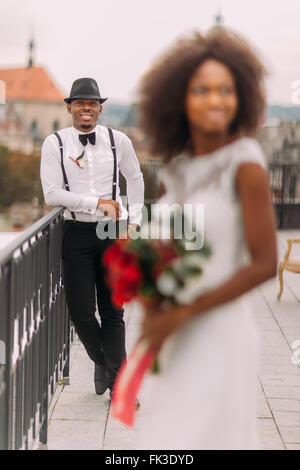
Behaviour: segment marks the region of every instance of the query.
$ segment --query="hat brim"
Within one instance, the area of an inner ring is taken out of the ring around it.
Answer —
[[[70,104],[72,100],[77,99],[88,99],[92,100],[94,99],[100,101],[100,104],[102,104],[109,98],[100,98],[97,96],[83,95],[79,95],[81,96],[75,96],[71,98],[66,98],[64,99],[65,103]]]

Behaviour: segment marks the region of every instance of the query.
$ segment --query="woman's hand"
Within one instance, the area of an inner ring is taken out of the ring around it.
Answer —
[[[149,344],[151,349],[157,354],[163,343],[167,337],[178,329],[190,316],[189,307],[187,306],[181,306],[179,307],[168,307],[164,308],[146,307],[145,312],[140,339],[145,339]]]

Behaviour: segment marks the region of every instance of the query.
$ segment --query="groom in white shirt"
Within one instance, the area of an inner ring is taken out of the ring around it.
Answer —
[[[110,136],[109,130],[97,123],[102,110],[102,104],[108,98],[102,98],[96,81],[91,78],[82,78],[74,81],[69,98],[65,99],[68,111],[72,115],[73,127],[60,130],[57,134],[51,134],[45,140],[42,147],[41,164],[41,177],[45,200],[52,206],[65,206],[62,251],[64,286],[69,313],[78,335],[91,359],[95,362],[95,392],[102,395],[108,387],[111,393],[118,370],[126,356],[125,347],[125,327],[123,317],[123,309],[118,309],[112,304],[110,291],[105,281],[105,272],[101,262],[101,258],[106,248],[114,241],[110,238],[100,239],[97,235],[96,229],[99,222],[103,225],[107,221],[128,221],[128,231],[135,230],[141,223],[144,198],[144,183],[138,160],[130,140],[124,133],[114,130]],[[121,201],[118,180],[119,169],[127,181],[128,213]],[[96,299],[101,320],[101,327],[95,316]]]

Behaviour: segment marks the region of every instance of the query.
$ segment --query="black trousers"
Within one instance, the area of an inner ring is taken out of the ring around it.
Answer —
[[[96,229],[97,223],[92,223],[64,221],[62,251],[64,288],[70,316],[77,333],[89,356],[95,363],[105,365],[110,374],[109,388],[112,387],[119,369],[126,356],[125,347],[125,326],[123,318],[124,310],[115,308],[111,301],[111,293],[105,281],[105,270],[101,262],[101,258],[105,250],[113,241],[109,239],[101,240],[96,236]],[[101,327],[95,315],[96,306],[96,297],[101,323]]]

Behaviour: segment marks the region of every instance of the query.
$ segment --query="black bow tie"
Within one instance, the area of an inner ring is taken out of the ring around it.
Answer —
[[[87,145],[88,141],[93,145],[95,145],[96,140],[96,136],[94,131],[93,133],[85,134],[79,134],[79,139],[83,146],[85,146]]]

